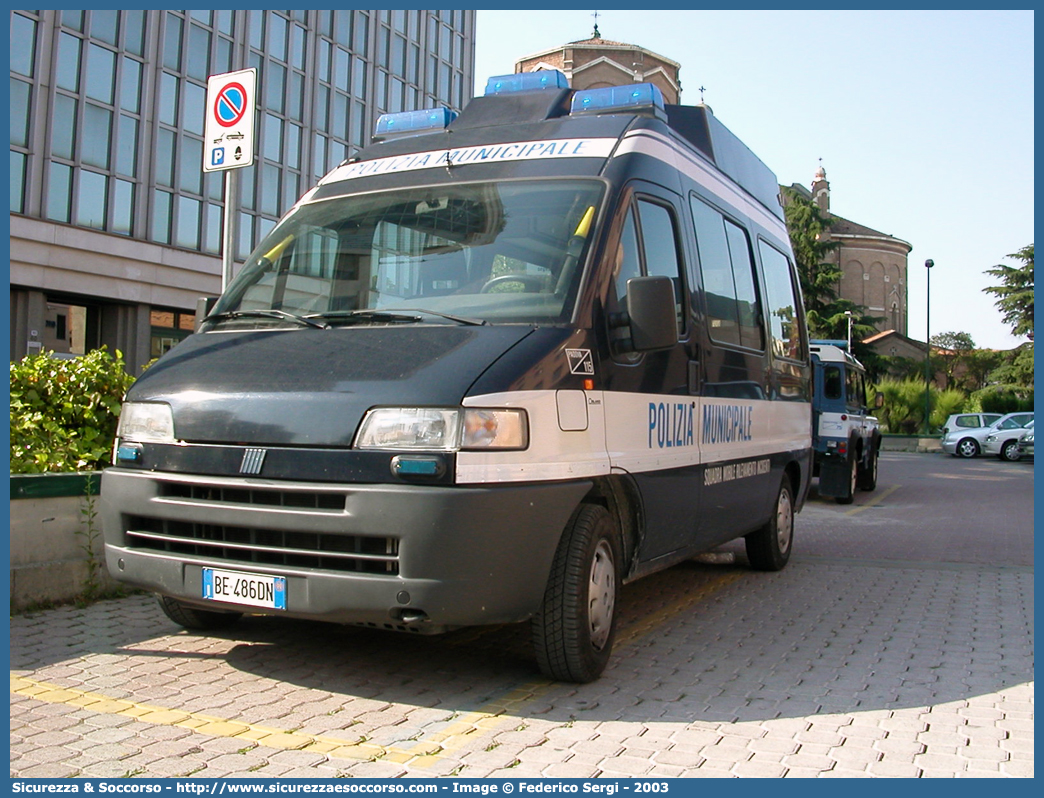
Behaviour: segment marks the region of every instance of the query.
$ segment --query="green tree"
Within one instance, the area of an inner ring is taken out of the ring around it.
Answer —
[[[965,361],[967,369],[961,381],[960,387],[969,391],[979,390],[987,385],[993,372],[1001,365],[1004,359],[1004,353],[987,349],[977,349],[967,354]]]
[[[935,350],[932,359],[936,375],[941,372],[945,379],[944,389],[948,389],[954,385],[957,372],[962,364],[967,372],[967,361],[969,356],[975,349],[975,344],[970,334],[963,332],[944,332],[932,336],[930,340],[931,347]]]
[[[1034,332],[1034,246],[1032,243],[1017,252],[1006,256],[1021,262],[1019,266],[1000,264],[984,272],[999,279],[1001,284],[985,288],[984,291],[997,297],[995,304],[1002,313],[1004,322],[1010,325],[1015,336],[1025,336],[1032,341]]]
[[[1009,352],[1001,353],[1002,363],[989,375],[989,382],[999,387],[1005,387],[1017,393],[1025,393],[1025,389],[1031,389],[1034,384],[1034,345],[1029,342]]]
[[[862,339],[878,332],[875,325],[881,318],[868,315],[865,308],[851,301],[837,297],[837,288],[843,273],[841,267],[829,259],[839,243],[829,240],[829,219],[824,216],[817,205],[792,188],[783,188],[785,217],[804,300],[809,337],[813,339],[829,339],[846,340],[848,335],[848,313],[851,313],[852,351],[867,369],[872,381],[876,381],[885,371],[886,361],[869,347],[862,344]]]
[[[837,247],[837,243],[827,239],[829,221],[824,218],[818,206],[791,188],[784,188],[784,213],[803,295],[809,334],[811,338],[827,338],[836,325],[838,310],[835,305],[837,301],[836,287],[843,274],[840,266],[828,260],[829,256]],[[844,320],[844,309],[840,309],[840,316]]]
[[[1033,243],[1006,257],[1022,262],[1017,267],[1001,264],[985,271],[1001,283],[983,290],[997,297],[995,304],[1001,312],[1004,322],[1010,326],[1014,335],[1027,337],[1030,342],[1019,347],[1006,355],[1002,364],[991,373],[989,382],[1007,387],[1021,394],[1034,385],[1034,355],[1033,350],[1034,328],[1034,246]]]

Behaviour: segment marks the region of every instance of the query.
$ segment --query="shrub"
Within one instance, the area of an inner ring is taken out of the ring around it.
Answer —
[[[1034,410],[1033,395],[1033,388],[1015,388],[1011,386],[993,386],[976,392],[973,396],[980,405],[983,412],[989,412],[1005,414],[1015,412],[1026,412]]]
[[[878,389],[884,396],[884,403],[877,414],[884,429],[891,433],[915,434],[923,430],[925,391],[925,384],[923,380],[915,379],[900,380],[886,379],[879,384]],[[937,407],[939,392],[933,385],[929,395],[930,408]],[[930,411],[929,419],[934,418]]]
[[[964,412],[967,398],[963,391],[956,389],[949,389],[932,394],[931,400],[932,404],[930,418],[932,428],[941,428],[945,423],[948,417],[953,414]]]
[[[60,359],[49,353],[32,355],[10,365],[10,417],[11,473],[63,472],[99,469],[109,465],[122,398],[134,380],[124,369],[122,354],[117,350],[114,358],[103,348],[74,359]]]

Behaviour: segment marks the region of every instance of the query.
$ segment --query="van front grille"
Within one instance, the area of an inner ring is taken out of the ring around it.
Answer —
[[[196,523],[141,517],[130,517],[126,534],[128,544],[131,548],[218,560],[247,565],[270,565],[364,574],[397,575],[399,571],[398,554],[398,540],[394,538],[291,531]]]
[[[282,507],[298,509],[310,509],[343,512],[345,508],[345,494],[341,492],[332,492],[268,489],[252,487],[211,486],[179,482],[160,482],[160,497],[167,499],[177,499],[201,503],[226,505],[231,504],[266,507]]]

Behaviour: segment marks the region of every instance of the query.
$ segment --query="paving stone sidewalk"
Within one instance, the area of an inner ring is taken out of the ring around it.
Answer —
[[[411,637],[362,629],[250,617],[221,635],[203,636],[179,630],[162,615],[151,597],[137,595],[81,608],[66,607],[11,618],[11,776],[16,777],[486,777],[1033,777],[1033,571],[1026,567],[852,561],[798,556],[781,574],[761,574],[733,565],[685,564],[624,588],[621,635],[613,661],[601,681],[583,686],[550,683],[536,674],[525,625],[463,631],[437,638]]]

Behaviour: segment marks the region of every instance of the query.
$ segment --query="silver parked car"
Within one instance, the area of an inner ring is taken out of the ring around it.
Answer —
[[[1019,449],[1019,440],[1025,432],[1027,425],[1033,422],[1033,412],[1009,414],[991,426],[989,434],[985,438],[983,444],[983,452],[988,455],[995,455],[1004,460],[1011,461],[1016,461],[1020,458]]]
[[[978,456],[982,450],[982,445],[991,425],[1002,418],[1004,414],[996,413],[960,413],[949,415],[943,427],[942,448],[944,452],[956,456],[970,458]]]
[[[1004,416],[982,413],[960,413],[948,418],[944,427],[943,440],[943,451],[958,457],[975,457],[987,450],[986,439],[995,432],[1000,424],[1004,424],[1004,429],[1019,429],[1019,436],[1023,427],[1034,418],[1034,413],[1011,413]],[[975,417],[979,418],[993,416],[995,420],[982,426],[969,428],[955,423],[954,419],[964,420],[968,423],[965,417]]]
[[[976,428],[987,427],[1000,419],[1005,414],[999,413],[983,413],[975,412],[973,413],[958,413],[950,415],[943,426],[942,431],[944,435],[951,430],[958,429],[972,429]]]
[[[1034,423],[1032,420],[1027,426],[1026,430],[1022,435],[1018,443],[1019,457],[1034,457]]]

